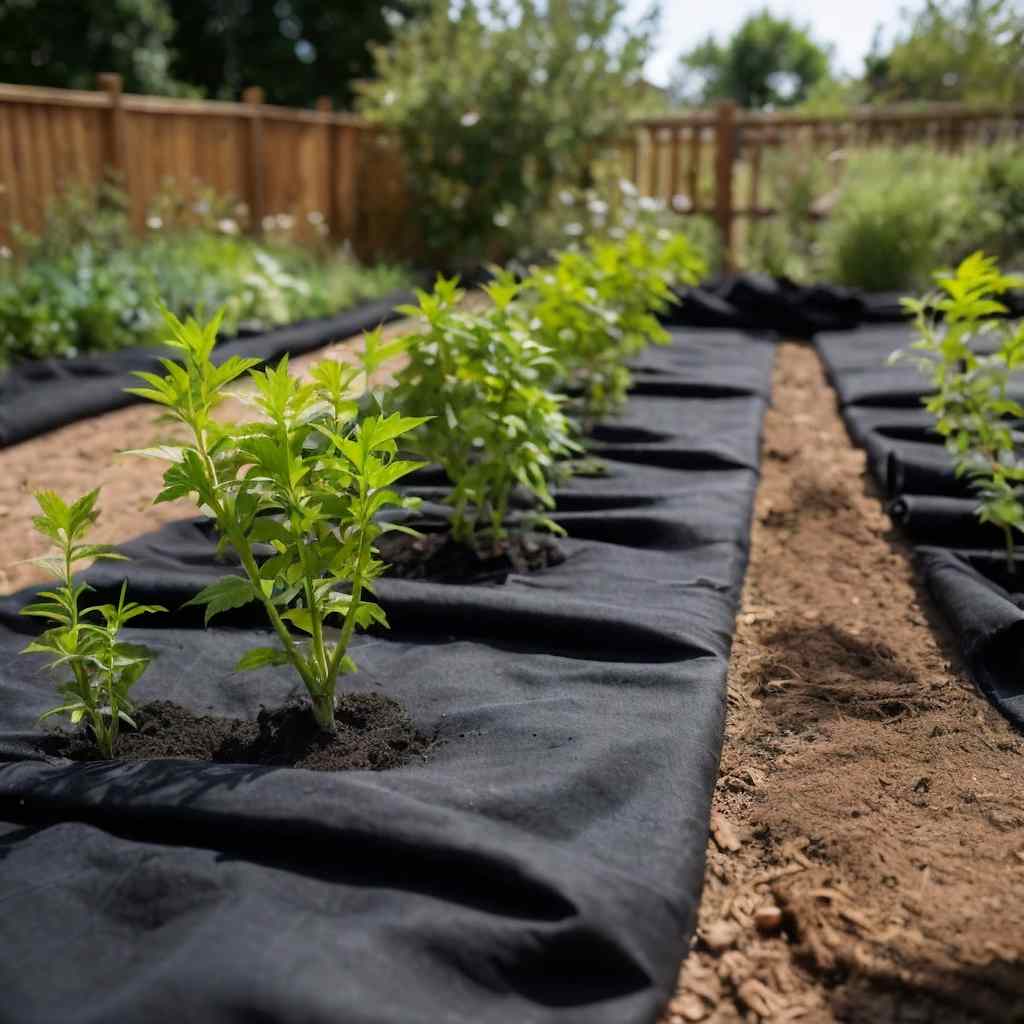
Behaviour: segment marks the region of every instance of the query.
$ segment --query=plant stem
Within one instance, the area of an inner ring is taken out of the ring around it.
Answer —
[[[1014,556],[1014,550],[1015,550],[1011,526],[1004,524],[1003,526],[1006,548],[1008,573],[1011,575],[1016,575]]]

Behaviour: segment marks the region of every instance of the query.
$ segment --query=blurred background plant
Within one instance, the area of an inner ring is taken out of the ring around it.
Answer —
[[[591,164],[598,149],[618,132],[635,104],[645,95],[642,76],[656,22],[654,10],[646,18],[626,22],[624,0],[524,0],[451,3],[433,0],[427,13],[410,22],[389,47],[375,47],[376,79],[362,85],[362,110],[368,117],[398,133],[429,254],[440,265],[458,269],[501,257],[532,240],[538,220],[549,210],[560,189],[591,185]]]
[[[362,267],[345,247],[305,246],[281,228],[296,219],[275,214],[278,229],[262,242],[246,235],[247,211],[233,200],[202,187],[181,187],[168,182],[147,214],[142,235],[133,232],[126,199],[115,184],[69,188],[48,208],[44,230],[36,237],[19,230],[15,250],[0,257],[0,366],[19,360],[111,350],[158,340],[162,329],[154,312],[161,297],[177,315],[200,315],[225,306],[224,333],[244,329],[257,330],[310,317],[330,315],[365,299],[377,297],[407,285],[411,275],[403,268],[386,264]]]

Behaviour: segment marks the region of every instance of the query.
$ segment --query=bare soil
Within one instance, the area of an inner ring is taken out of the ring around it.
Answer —
[[[730,668],[727,734],[716,792],[698,934],[660,1024],[759,1022],[1024,1022],[1024,740],[977,694],[957,663],[950,635],[914,576],[908,547],[891,528],[860,451],[851,446],[813,349],[786,343],[780,349],[763,442],[763,478],[758,492],[750,564]]]

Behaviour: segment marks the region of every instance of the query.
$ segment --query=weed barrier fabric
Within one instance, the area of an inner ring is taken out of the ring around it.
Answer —
[[[722,331],[677,333],[674,346],[645,355],[636,397],[600,445],[607,473],[574,480],[561,491],[555,517],[570,530],[563,564],[498,585],[468,586],[382,579],[377,590],[393,629],[357,638],[348,689],[397,697],[436,744],[425,762],[386,772],[327,773],[177,761],[77,764],[39,754],[37,719],[53,692],[35,656],[16,657],[33,622],[16,614],[27,594],[0,599],[0,987],[0,1021],[94,1024],[109,1021],[435,1023],[625,1024],[651,1021],[670,992],[695,919],[723,726],[727,661],[748,547],[761,419],[769,394],[774,345]],[[251,609],[241,608],[207,631],[196,614],[155,619],[129,633],[158,652],[136,694],[246,718],[288,696],[279,669],[234,676],[232,666],[268,633]],[[216,564],[208,525],[186,520],[130,543],[131,562],[98,564],[88,575],[103,597],[127,574],[133,598],[176,606],[232,567]],[[428,517],[442,515],[429,471],[421,476]],[[642,421],[655,425],[657,439],[631,440]]]
[[[867,450],[869,468],[884,494],[889,495],[888,511],[915,547],[915,558],[930,593],[952,626],[966,664],[980,690],[1017,728],[1024,729],[1024,566],[1024,558],[1015,557],[1016,571],[1009,572],[1002,531],[976,519],[977,502],[966,480],[955,475],[952,461],[934,427],[934,417],[920,405],[929,385],[914,367],[886,366],[888,354],[913,342],[913,329],[907,326],[822,334],[815,340],[852,439]],[[1024,399],[1024,382],[1010,391],[1018,401]]]
[[[69,359],[49,359],[19,364],[0,376],[0,449],[85,418],[142,401],[124,391],[139,384],[134,371],[160,371],[159,357],[176,354],[161,346],[138,346],[100,355],[90,355]],[[402,290],[328,318],[312,320],[259,333],[246,333],[218,345],[213,356],[216,362],[238,355],[272,361],[286,354],[300,355],[398,318],[395,306],[414,300],[411,293]]]

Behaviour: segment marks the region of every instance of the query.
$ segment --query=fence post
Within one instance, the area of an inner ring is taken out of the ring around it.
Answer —
[[[717,108],[715,143],[716,162],[715,217],[721,233],[725,269],[732,271],[736,266],[734,240],[733,185],[736,151],[736,104],[732,101],[722,101]]]
[[[250,232],[258,237],[263,231],[263,220],[266,212],[264,208],[263,125],[262,108],[265,98],[263,88],[256,86],[244,89],[242,100],[251,109],[246,118],[244,161],[246,169],[247,198],[250,214]]]
[[[99,73],[97,77],[97,87],[108,95],[110,113],[107,125],[104,163],[117,179],[122,188],[128,189],[127,174],[125,117],[122,99],[123,83],[122,75],[115,73]]]

